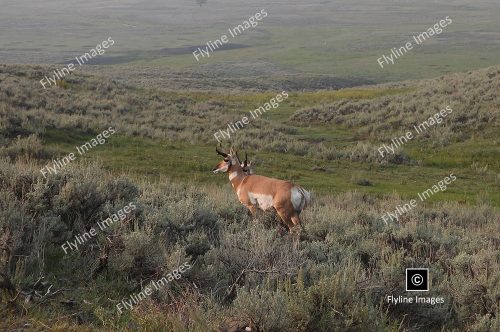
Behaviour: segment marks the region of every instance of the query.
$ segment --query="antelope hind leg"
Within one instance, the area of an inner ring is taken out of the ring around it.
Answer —
[[[283,222],[288,228],[290,234],[293,227],[293,223],[292,220],[284,210],[279,210],[277,209],[276,211]]]

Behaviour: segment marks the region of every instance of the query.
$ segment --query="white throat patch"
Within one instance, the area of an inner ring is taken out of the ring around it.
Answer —
[[[238,173],[236,172],[231,172],[229,175],[229,179],[230,181],[234,179],[234,178],[238,176]]]

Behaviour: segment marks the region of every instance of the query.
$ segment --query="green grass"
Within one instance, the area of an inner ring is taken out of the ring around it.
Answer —
[[[408,199],[417,198],[417,193],[426,190],[452,172],[459,178],[448,186],[447,190],[431,197],[428,201],[463,201],[471,204],[476,203],[478,195],[486,195],[495,206],[500,204],[500,193],[495,186],[484,186],[483,183],[495,183],[495,173],[480,174],[470,167],[469,161],[476,159],[487,165],[491,160],[474,157],[475,150],[482,146],[486,146],[486,142],[477,142],[469,151],[458,148],[441,158],[441,154],[436,153],[425,159],[422,166],[394,165],[369,165],[358,162],[340,161],[328,161],[293,155],[262,152],[255,154],[249,151],[251,159],[257,157],[264,162],[255,169],[258,174],[289,180],[300,184],[317,193],[326,194],[335,194],[352,190],[377,194],[397,193]],[[181,142],[169,143],[151,139],[119,136],[114,136],[107,143],[91,150],[80,158],[90,161],[97,159],[101,161],[106,169],[115,173],[126,173],[155,180],[165,176],[179,181],[209,184],[221,184],[228,183],[227,176],[213,174],[211,170],[220,160],[214,149],[214,145],[193,145]],[[57,147],[66,153],[75,151],[75,145],[90,139],[92,135],[50,130],[46,133],[45,139],[49,146]],[[365,178],[372,182],[373,186],[364,186],[356,184],[352,177]],[[317,166],[327,171],[314,170]],[[425,156],[420,152],[420,158]]]
[[[420,162],[416,165],[372,164],[343,159],[330,161],[312,157],[265,151],[248,151],[251,160],[260,160],[255,169],[257,174],[294,181],[317,193],[324,194],[336,194],[353,190],[381,195],[395,192],[408,199],[415,198],[419,192],[426,190],[453,172],[459,178],[445,190],[431,197],[429,201],[458,201],[474,204],[486,198],[494,205],[500,205],[497,174],[500,169],[494,133],[486,134],[480,139],[471,138],[463,142],[437,148],[432,147],[430,142],[417,137],[401,148],[412,160]],[[97,159],[101,161],[106,169],[114,173],[125,173],[154,180],[164,176],[178,181],[219,185],[229,182],[226,176],[212,174],[211,170],[220,160],[214,149],[216,142],[212,138],[199,144],[117,135],[110,138],[108,143],[93,149],[80,158],[90,161]],[[359,100],[412,92],[409,88],[380,88],[348,89],[332,91],[294,93],[277,108],[262,115],[262,120],[285,125],[294,130],[294,134],[288,134],[290,139],[310,142],[319,141],[335,151],[350,147],[360,141],[372,143],[369,138],[360,138],[355,128],[347,128],[331,123],[304,126],[288,120],[291,115],[303,108],[327,104],[343,99]],[[195,92],[168,92],[170,99],[178,101],[186,99],[191,102],[218,101],[225,104],[224,112],[238,114],[258,107],[276,95],[275,93],[223,94]],[[77,151],[75,146],[80,145],[94,137],[96,133],[84,133],[73,130],[47,129],[43,136],[46,143],[66,153]],[[359,178],[372,182],[371,187],[358,184]]]

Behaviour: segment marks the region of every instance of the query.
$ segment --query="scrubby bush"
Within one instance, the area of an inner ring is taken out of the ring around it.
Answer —
[[[58,153],[43,145],[43,138],[55,133],[94,133],[112,123],[126,136],[141,136],[188,142],[203,142],[224,123],[233,121],[245,111],[222,112],[239,106],[229,96],[222,100],[206,95],[133,89],[112,81],[102,83],[95,77],[68,77],[67,89],[52,89],[50,95],[37,87],[40,67],[32,67],[22,76],[15,66],[0,67],[0,235],[0,329],[21,329],[37,322],[54,329],[159,330],[288,331],[497,330],[499,325],[500,267],[498,228],[500,221],[498,210],[482,199],[476,207],[457,203],[422,204],[401,216],[399,222],[385,223],[380,216],[405,202],[398,195],[378,196],[353,192],[318,197],[301,215],[304,229],[299,240],[291,235],[280,235],[274,214],[250,217],[229,188],[177,182],[172,180],[138,180],[136,176],[112,174],[99,165],[78,160],[44,179],[39,169]],[[428,83],[416,83],[419,91],[409,91],[395,98],[382,97],[374,100],[342,101],[295,114],[290,121],[324,121],[348,128],[362,142],[338,150],[320,136],[308,139],[288,127],[261,118],[246,129],[247,136],[235,136],[235,145],[312,157],[322,161],[343,159],[366,163],[388,162],[380,159],[374,138],[390,137],[390,133],[436,111],[423,96],[452,94],[467,106],[454,108],[454,117],[437,144],[441,146],[457,140],[468,139],[465,127],[494,129],[497,99],[498,72],[491,69],[472,74],[463,74],[461,79],[448,78],[431,88]],[[444,305],[393,305],[386,302],[385,296],[404,294],[405,267],[430,267],[432,281],[429,296],[445,296]],[[115,304],[142,290],[150,282],[161,278],[187,261],[192,267],[181,276],[118,316]],[[61,247],[117,212],[132,201],[137,208],[66,253]],[[401,149],[387,160],[395,164],[416,164]],[[353,183],[368,185],[373,179],[364,173],[352,178]],[[473,165],[477,172],[488,172],[485,166]],[[484,96],[478,104],[467,104],[466,100],[477,100]],[[484,78],[492,87],[478,84]],[[450,90],[448,83],[458,84],[458,88]],[[432,104],[448,101],[437,98]]]
[[[449,105],[454,110],[443,121],[415,138],[433,148],[443,147],[455,142],[461,142],[480,137],[488,137],[498,126],[498,114],[500,75],[496,66],[486,69],[458,75],[452,75],[439,79],[412,82],[399,94],[368,99],[342,99],[330,104],[324,103],[297,111],[288,120],[289,125],[271,121],[266,115],[252,120],[244,129],[244,135],[235,132],[231,136],[231,144],[252,149],[259,149],[302,156],[309,155],[327,160],[344,159],[373,163],[416,164],[418,160],[411,160],[405,151],[400,149],[386,158],[381,158],[376,148],[393,137],[399,136]],[[249,97],[243,96],[240,100],[232,95],[213,95],[206,93],[161,92],[156,90],[137,89],[114,81],[92,76],[76,76],[65,80],[65,89],[53,89],[50,94],[39,88],[39,82],[34,78],[41,67],[4,66],[0,72],[0,143],[8,143],[18,137],[25,138],[32,134],[43,135],[49,129],[95,133],[113,124],[117,131],[124,135],[188,142],[192,144],[205,144],[219,129],[227,129],[227,125],[248,116],[248,105],[242,102]],[[332,124],[350,132],[357,143],[335,150],[331,144],[320,139],[301,136],[295,127],[312,125],[328,126]],[[18,147],[11,147],[7,154],[16,154],[22,144],[17,142]],[[291,96],[287,103],[294,103]]]
[[[352,193],[331,197],[320,197],[312,207],[303,212],[305,238],[297,244],[292,237],[279,235],[274,221],[264,216],[252,221],[227,189],[194,187],[169,182],[140,184],[108,175],[97,165],[74,164],[60,173],[44,179],[35,166],[18,161],[14,164],[5,158],[0,165],[0,265],[5,299],[10,299],[19,289],[26,293],[36,286],[43,294],[51,284],[54,289],[99,287],[102,296],[119,300],[139,291],[149,280],[157,280],[184,262],[190,262],[192,268],[179,279],[141,302],[127,317],[128,325],[147,324],[173,328],[238,330],[249,327],[256,331],[367,330],[391,330],[400,326],[425,329],[454,328],[478,330],[496,325],[500,284],[497,227],[500,216],[490,206],[471,207],[450,203],[410,211],[399,224],[385,225],[379,216],[392,207],[403,203],[394,195],[378,201],[367,195]],[[392,306],[384,301],[386,295],[404,293],[404,269],[409,266],[429,266],[433,283],[430,295],[445,296],[445,304],[437,306]],[[71,298],[77,308],[86,313],[89,322],[98,316],[105,326],[117,328],[121,323],[114,321],[114,304],[107,302],[89,306],[87,293],[69,291],[44,300],[54,304]],[[60,245],[85,231],[130,202],[135,201],[138,207],[123,220],[102,231],[75,250],[65,255]],[[28,311],[35,310],[42,300],[22,298],[29,303]],[[45,283],[35,284],[41,275]]]

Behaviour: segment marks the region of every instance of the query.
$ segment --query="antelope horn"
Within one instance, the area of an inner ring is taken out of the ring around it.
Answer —
[[[248,166],[248,160],[246,151],[245,150],[245,155],[244,166]]]
[[[220,155],[224,157],[228,157],[228,154],[224,152],[223,151],[218,149],[218,146],[216,146],[216,152]]]

